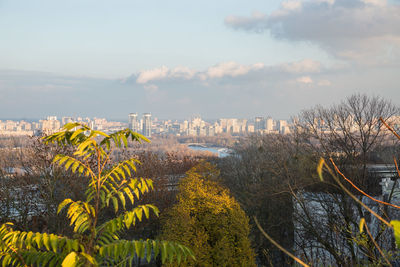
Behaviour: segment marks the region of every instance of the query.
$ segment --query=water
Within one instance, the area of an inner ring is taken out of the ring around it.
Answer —
[[[229,150],[228,148],[220,147],[207,147],[196,145],[189,145],[188,147],[193,150],[198,151],[208,151],[218,155],[219,158],[225,157],[229,155]]]

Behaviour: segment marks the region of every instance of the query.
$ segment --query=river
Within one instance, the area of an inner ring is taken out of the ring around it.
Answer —
[[[207,147],[200,145],[189,145],[188,147],[193,150],[200,151],[208,151],[218,155],[218,157],[222,158],[228,156],[229,154],[229,149],[224,147]]]

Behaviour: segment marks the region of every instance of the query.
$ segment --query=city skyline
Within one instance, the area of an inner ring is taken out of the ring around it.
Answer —
[[[197,136],[216,136],[221,134],[242,135],[254,133],[272,133],[289,134],[293,125],[292,121],[278,119],[274,119],[268,116],[245,119],[235,118],[221,118],[211,121],[203,120],[200,116],[190,118],[183,120],[176,120],[170,119],[164,120],[156,118],[153,119],[151,113],[144,113],[139,116],[138,113],[128,113],[128,122],[114,121],[109,121],[105,118],[73,117],[70,116],[59,118],[53,115],[36,121],[16,120],[0,120],[0,136],[29,136],[45,134],[50,134],[61,129],[62,126],[71,122],[79,122],[85,124],[94,129],[109,132],[122,130],[128,127],[135,132],[140,133],[146,137],[151,138],[153,134],[158,135]]]
[[[54,112],[47,112],[44,116],[38,117],[0,117],[0,120],[24,121],[33,122],[41,120],[46,118],[50,116],[54,116],[58,118],[68,117],[79,118],[103,118],[108,120],[112,120],[122,122],[129,123],[129,114],[137,114],[139,119],[144,113],[151,113],[152,117],[160,120],[172,120],[181,121],[188,120],[194,118],[200,117],[206,121],[215,121],[222,118],[253,119],[259,117],[274,117],[269,114],[264,114],[260,113],[249,116],[233,116],[213,117],[209,118],[202,115],[198,113],[188,114],[183,114],[179,117],[172,117],[166,116],[162,114],[157,114],[148,110],[141,112],[129,112],[127,118],[127,114],[122,114],[116,117],[95,115],[91,116],[86,114],[72,114],[68,113],[62,114]],[[294,117],[296,117],[300,114],[294,114],[288,117],[278,116],[273,118],[279,120],[290,120]]]

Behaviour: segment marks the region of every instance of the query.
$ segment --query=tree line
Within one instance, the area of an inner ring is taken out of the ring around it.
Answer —
[[[399,108],[386,99],[361,95],[354,95],[331,107],[317,106],[302,112],[294,119],[295,125],[291,135],[268,134],[264,135],[254,134],[229,143],[232,154],[226,158],[183,156],[173,152],[164,153],[148,151],[134,152],[140,144],[124,146],[122,138],[119,149],[117,143],[109,145],[113,152],[104,166],[106,171],[119,163],[133,158],[142,164],[135,164],[135,172],[128,180],[142,177],[151,178],[154,188],[126,207],[133,210],[137,205],[153,204],[162,215],[149,214],[148,219],[123,230],[119,237],[125,240],[155,239],[166,240],[187,248],[194,255],[183,262],[179,261],[180,266],[292,266],[294,260],[270,242],[261,232],[260,228],[285,249],[309,265],[353,266],[358,265],[381,265],[396,261],[398,251],[394,242],[392,230],[369,213],[362,204],[356,201],[337,184],[333,176],[326,174],[322,177],[317,171],[321,157],[333,170],[335,166],[361,190],[386,202],[393,203],[399,175],[396,171],[392,176],[392,194],[384,194],[381,190],[381,177],[372,176],[371,167],[375,164],[396,164],[400,155],[399,142],[378,118],[395,128],[399,126]],[[0,209],[0,219],[2,223],[13,221],[15,230],[74,236],[74,230],[65,219],[57,214],[58,204],[64,200],[83,201],[87,200],[88,177],[78,172],[73,173],[52,161],[59,154],[73,157],[79,144],[59,145],[39,139],[24,145],[24,150],[3,150],[0,161],[2,167],[18,165],[24,172],[12,174],[1,168]],[[399,215],[395,208],[367,201],[365,195],[346,182],[344,186],[362,203],[367,203],[376,213],[389,221]],[[165,265],[178,266],[178,256],[171,252],[170,263],[161,257],[144,260],[131,250],[127,255],[135,258],[133,264]],[[102,222],[106,222],[122,214],[109,205],[98,219]],[[371,228],[371,235],[358,231],[361,222]],[[88,164],[94,168],[98,167],[96,160],[89,157]],[[100,257],[93,256],[100,266]],[[118,206],[122,205],[121,199],[117,199]]]

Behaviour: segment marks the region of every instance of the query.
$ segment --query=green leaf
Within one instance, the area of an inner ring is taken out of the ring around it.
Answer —
[[[140,257],[143,246],[143,245],[140,241],[136,241],[135,244],[135,249],[137,257]]]
[[[124,194],[122,192],[118,192],[118,195],[123,207],[124,210],[125,208],[126,203]]]
[[[131,204],[134,204],[134,198],[133,194],[132,194],[130,189],[127,187],[126,186],[123,190],[128,197],[131,202]]]
[[[78,260],[78,254],[75,252],[70,252],[65,258],[62,263],[62,267],[73,267],[77,266]]]
[[[168,248],[168,252],[169,262],[171,264],[173,260],[174,256],[176,252],[175,247],[172,243],[168,243],[167,250]]]
[[[84,257],[92,264],[96,266],[97,266],[97,261],[96,263],[95,257],[94,259],[91,255],[81,252],[80,254]]]
[[[78,251],[79,247],[79,242],[77,240],[73,240],[72,243],[72,249],[76,251]]]
[[[68,123],[63,126],[63,130],[64,129],[68,131],[78,126],[81,126],[81,124],[77,122],[70,122],[72,123]]]
[[[113,197],[110,199],[112,200],[115,212],[119,211],[118,210],[118,202],[117,198]]]
[[[60,166],[67,160],[68,160],[69,157],[68,156],[58,155],[58,156],[62,157],[61,158],[58,163]]]
[[[151,243],[152,242],[148,241],[146,243],[146,257],[148,264],[151,260],[152,248]]]
[[[167,250],[167,244],[164,242],[162,242],[161,245],[161,259],[163,264],[164,264],[166,259],[168,255]]]
[[[54,253],[57,253],[58,247],[58,237],[53,234],[51,234],[50,237],[50,242],[52,249]]]
[[[159,242],[154,240],[152,242],[154,253],[154,257],[157,257],[160,251]]]
[[[71,137],[70,136],[70,140],[74,140],[78,135],[85,131],[85,129],[81,128],[79,129],[74,132],[73,133]]]
[[[397,248],[400,248],[400,221],[398,220],[393,220],[389,223],[393,226],[395,239]]]
[[[123,135],[121,136],[125,147],[128,147],[128,143],[127,139],[125,135]]]
[[[10,266],[8,265],[11,260],[12,259],[10,254],[6,254],[4,258],[2,260],[2,267],[5,267]]]

